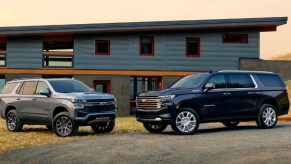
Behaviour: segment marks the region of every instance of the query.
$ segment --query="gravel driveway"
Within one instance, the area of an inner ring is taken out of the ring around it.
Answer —
[[[138,133],[134,133],[107,135],[103,135],[88,139],[84,139],[63,143],[52,144],[36,147],[21,149],[6,153],[0,155],[0,163],[93,163],[183,163],[216,163],[214,164],[224,163],[291,163],[291,123],[278,123],[276,127],[270,130],[258,129],[255,123],[245,123],[240,125],[238,129],[232,130],[226,128],[220,124],[216,123],[214,124],[201,124],[198,133],[188,136],[180,136],[173,133],[169,127],[163,134]]]

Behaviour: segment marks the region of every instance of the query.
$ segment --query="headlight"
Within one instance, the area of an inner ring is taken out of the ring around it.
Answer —
[[[117,99],[115,97],[114,100],[114,104],[116,108],[118,107],[117,103]]]
[[[84,108],[84,103],[86,103],[86,100],[76,99],[72,99],[71,101],[73,104],[74,109],[80,109]]]
[[[171,102],[170,101],[176,96],[174,95],[165,95],[163,96],[159,96],[160,100],[161,98],[161,103]]]

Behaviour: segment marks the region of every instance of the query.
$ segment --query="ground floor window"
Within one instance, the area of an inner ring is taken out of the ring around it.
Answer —
[[[94,88],[97,92],[110,93],[110,81],[108,80],[95,80],[94,83]]]
[[[157,90],[162,89],[162,77],[131,77],[130,80],[130,109],[131,107],[130,113],[133,114],[135,113],[136,104],[135,100],[139,93],[146,91],[153,90]]]
[[[5,75],[0,75],[0,94],[5,85]]]

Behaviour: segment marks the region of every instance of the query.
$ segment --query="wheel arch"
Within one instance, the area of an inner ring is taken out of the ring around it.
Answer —
[[[187,107],[193,109],[195,111],[196,111],[200,118],[201,118],[201,109],[199,103],[194,101],[195,102],[190,101],[192,102],[188,101],[182,101],[184,102],[180,102],[176,107],[177,112],[183,108],[183,107]]]
[[[9,111],[15,109],[16,111],[16,107],[13,105],[8,105],[6,108],[5,113],[5,117],[6,117]]]
[[[53,119],[58,113],[65,112],[69,112],[69,111],[66,107],[62,106],[56,106],[53,111],[52,116]]]
[[[258,106],[259,109],[262,105],[266,104],[269,104],[275,107],[275,109],[278,113],[279,107],[277,101],[276,102],[275,98],[269,98],[271,97],[267,98],[266,98],[262,100],[259,104],[259,108]]]

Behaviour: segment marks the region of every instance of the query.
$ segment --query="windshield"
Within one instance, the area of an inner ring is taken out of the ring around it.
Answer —
[[[79,92],[91,92],[91,89],[83,83],[79,81],[75,80],[49,80],[49,82],[55,91],[60,93],[64,93]]]
[[[173,88],[194,88],[199,86],[203,81],[204,80],[208,77],[208,74],[195,74],[193,75],[189,75],[184,77],[179,80],[174,84],[170,87]]]

